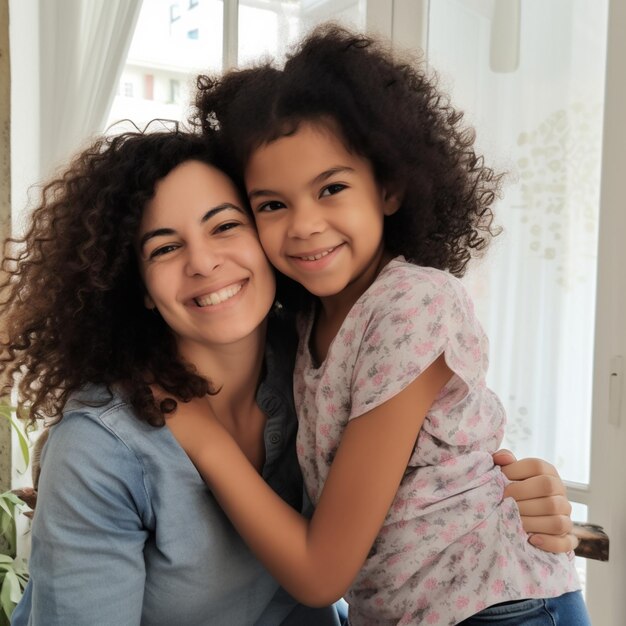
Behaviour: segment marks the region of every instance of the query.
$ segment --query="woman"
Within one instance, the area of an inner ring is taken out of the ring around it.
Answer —
[[[0,343],[0,370],[5,392],[15,382],[24,412],[54,421],[42,458],[39,498],[32,531],[31,582],[13,616],[13,625],[173,624],[333,624],[337,619],[333,607],[315,610],[299,606],[277,584],[242,543],[164,423],[181,400],[202,411],[215,412],[266,481],[296,510],[302,507],[302,485],[295,455],[295,419],[290,385],[294,343],[291,322],[273,310],[274,280],[240,196],[206,139],[175,133],[131,133],[99,140],[75,159],[63,176],[47,185],[24,240],[7,242],[0,314],[8,328]],[[550,513],[550,493],[534,480],[514,484],[529,532],[551,529],[540,513]],[[513,478],[524,478],[530,464],[522,462],[510,466]],[[546,539],[549,549],[569,549],[569,538]],[[557,500],[568,514],[561,483],[553,477],[558,486]],[[552,473],[544,465],[534,472],[530,462],[531,474]]]

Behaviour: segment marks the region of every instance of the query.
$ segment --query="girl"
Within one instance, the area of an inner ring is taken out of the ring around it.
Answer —
[[[297,451],[307,490],[317,509],[309,522],[287,507],[267,489],[227,434],[216,423],[212,433],[198,437],[198,417],[183,405],[169,423],[242,536],[283,585],[306,604],[323,605],[346,593],[352,625],[492,623],[589,624],[571,556],[543,553],[528,543],[515,502],[501,498],[507,482],[490,457],[502,438],[505,414],[496,396],[486,387],[487,341],[459,279],[473,254],[485,250],[493,234],[491,207],[501,180],[473,151],[473,134],[460,126],[460,117],[421,71],[394,57],[377,41],[330,26],[314,32],[279,71],[268,65],[227,75],[222,81],[200,80],[200,122],[206,131],[218,126],[233,163],[244,179],[262,245],[271,262],[285,277],[278,297],[284,307],[303,310],[294,381],[299,422]]]

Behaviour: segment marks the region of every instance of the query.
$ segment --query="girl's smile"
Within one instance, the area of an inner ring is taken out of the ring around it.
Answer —
[[[303,271],[318,271],[326,268],[335,258],[341,251],[344,245],[343,243],[332,247],[324,249],[320,252],[310,252],[297,255],[292,255],[291,258],[300,266]]]

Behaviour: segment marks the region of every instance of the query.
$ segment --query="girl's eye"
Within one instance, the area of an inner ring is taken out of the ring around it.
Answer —
[[[279,201],[273,200],[275,201],[269,201],[262,204],[257,207],[256,212],[270,212],[275,211],[279,209],[285,208],[285,204]]]
[[[179,247],[174,244],[167,244],[152,251],[149,255],[149,259],[153,259],[158,257],[163,256],[177,249]]]
[[[344,190],[347,186],[343,184],[339,183],[334,183],[325,187],[320,194],[320,197],[326,197],[334,195]]]

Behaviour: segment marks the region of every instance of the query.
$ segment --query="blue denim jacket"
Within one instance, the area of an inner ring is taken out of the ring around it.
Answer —
[[[14,626],[132,626],[143,625],[230,626],[294,624],[336,624],[334,609],[311,610],[296,604],[249,551],[207,489],[193,465],[166,427],[154,428],[136,418],[130,406],[119,395],[109,396],[104,388],[90,387],[73,396],[60,423],[53,427],[43,453],[38,502],[32,528],[31,581],[11,620]],[[292,359],[292,337],[273,335],[280,345],[279,350],[267,348],[265,377],[257,393],[258,404],[268,417],[265,432],[266,460],[262,475],[277,493],[297,509],[302,506],[302,481],[295,453],[296,422],[291,389]]]

